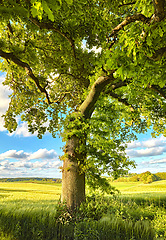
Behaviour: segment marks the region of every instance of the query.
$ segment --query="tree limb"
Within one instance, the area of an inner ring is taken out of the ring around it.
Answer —
[[[154,85],[148,85],[148,88],[153,90],[158,93],[164,98],[166,99],[166,87],[162,88],[158,87],[160,86]],[[164,90],[165,90],[165,91],[164,92]]]
[[[141,21],[145,23],[149,22],[150,18],[148,18],[142,14],[135,14],[135,15],[127,17],[118,25],[113,29],[109,36],[109,38],[115,37],[119,31],[123,29],[124,27],[133,22],[137,21]],[[110,41],[112,41],[111,39]]]
[[[118,7],[129,6],[127,5],[132,5],[136,3],[136,1],[128,3],[124,3],[118,6]]]
[[[7,25],[7,27],[10,33],[13,35],[13,31],[10,21],[9,22]]]
[[[134,111],[134,109],[131,104],[128,103],[127,99],[121,98],[121,96],[111,91],[107,92],[107,94],[108,94],[114,98],[118,100],[118,102],[120,102],[129,107],[130,107],[130,110],[133,111]]]
[[[163,47],[159,49],[155,51],[155,52],[151,57],[147,57],[150,58],[152,60],[156,61],[160,60],[163,56],[166,56],[166,47]]]
[[[48,93],[45,88],[40,85],[39,80],[35,75],[34,75],[32,70],[28,64],[22,61],[18,58],[12,53],[7,53],[1,50],[0,51],[0,56],[5,59],[7,60],[11,60],[12,61],[17,65],[25,69],[25,70],[31,79],[33,79],[37,87],[40,91],[40,92],[45,94],[48,104],[51,104],[52,102],[50,100]]]
[[[165,18],[166,17],[166,13],[164,8],[166,7],[166,3],[165,0],[153,0],[154,12],[154,14],[152,18],[154,21],[158,22]]]
[[[126,86],[130,83],[127,81],[120,81],[122,80],[119,81],[115,83],[111,83],[111,84],[107,90],[104,92],[107,94],[118,100],[120,102],[129,107],[130,107],[130,110],[133,111],[134,111],[134,109],[131,105],[131,104],[128,103],[128,100],[123,98],[119,95],[113,92],[113,90],[115,90],[121,87]]]
[[[119,81],[111,84],[110,87],[113,91],[114,90],[124,86],[127,86],[128,85],[130,81],[125,81],[119,80]],[[108,89],[108,91],[109,91],[109,90]],[[106,92],[107,94],[107,91]]]
[[[85,100],[81,105],[79,108],[79,110],[85,117],[86,118],[90,118],[95,108],[95,104],[97,101],[101,93],[108,84],[110,84],[111,81],[114,80],[113,73],[114,73],[114,69],[109,76],[102,76],[98,78],[92,86],[90,90],[88,95]]]

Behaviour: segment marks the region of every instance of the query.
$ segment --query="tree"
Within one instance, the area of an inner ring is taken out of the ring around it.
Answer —
[[[79,0],[9,0],[0,0],[1,36],[0,44],[1,70],[7,72],[4,84],[9,86],[12,91],[10,105],[4,117],[5,121],[5,127],[11,132],[16,130],[17,124],[16,116],[27,122],[31,133],[37,132],[40,139],[46,131],[51,132],[54,138],[59,131],[66,143],[64,150],[62,174],[62,200],[66,201],[68,206],[73,208],[85,200],[85,177],[92,186],[105,188],[108,184],[100,175],[106,172],[116,177],[126,172],[135,163],[126,157],[125,152],[126,142],[136,138],[135,133],[144,132],[153,125],[154,134],[166,134],[165,126],[166,98],[166,70],[165,66],[166,60],[166,27],[165,14],[166,8],[164,0],[139,0],[134,1],[128,0],[121,1]]]

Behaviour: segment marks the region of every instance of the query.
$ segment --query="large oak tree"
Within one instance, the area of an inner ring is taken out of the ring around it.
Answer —
[[[0,44],[1,70],[6,72],[6,78],[4,84],[9,86],[12,91],[9,107],[4,117],[5,121],[5,127],[11,132],[16,130],[18,116],[28,123],[29,131],[33,133],[37,132],[39,139],[47,131],[51,133],[54,138],[59,132],[66,143],[64,150],[62,174],[62,200],[66,201],[68,206],[73,208],[85,200],[85,179],[93,186],[107,188],[107,183],[101,174],[106,173],[111,174],[115,177],[126,172],[129,167],[135,164],[125,156],[125,144],[135,137],[135,133],[145,132],[149,128],[153,127],[154,134],[166,134],[165,125],[166,101],[166,7],[165,0],[74,0],[0,0]]]

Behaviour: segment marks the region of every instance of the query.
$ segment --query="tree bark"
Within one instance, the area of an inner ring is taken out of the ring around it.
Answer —
[[[85,151],[79,151],[80,147],[82,147],[81,145],[87,146],[84,138],[82,143],[78,137],[77,138],[74,134],[67,142],[65,148],[64,152],[65,152],[63,163],[62,174],[62,196],[61,201],[66,203],[69,209],[73,210],[81,204],[81,202],[85,201],[85,173],[82,171],[81,166],[84,162],[86,157],[86,155]]]

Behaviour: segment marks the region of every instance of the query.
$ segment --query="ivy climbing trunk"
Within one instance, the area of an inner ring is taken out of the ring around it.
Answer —
[[[65,148],[64,152],[65,152],[64,156],[62,172],[62,198],[61,200],[66,203],[69,208],[73,210],[74,209],[79,206],[81,202],[85,201],[85,173],[81,170],[81,166],[82,166],[85,160],[86,156],[85,152],[83,152],[79,151],[80,147],[82,147],[82,144],[85,144],[85,138],[83,142],[81,138],[79,138],[74,135],[67,141]]]

